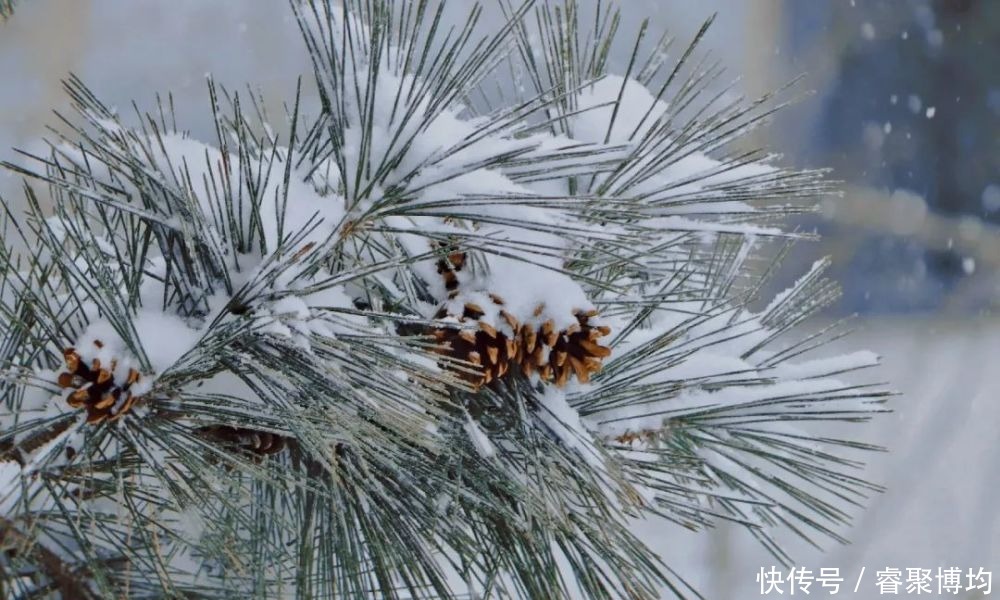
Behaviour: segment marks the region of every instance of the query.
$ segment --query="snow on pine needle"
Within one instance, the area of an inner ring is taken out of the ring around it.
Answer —
[[[669,36],[651,41],[645,24],[631,40],[619,33],[619,15],[603,2],[592,15],[573,2],[498,3],[508,21],[490,29],[477,5],[450,30],[443,2],[347,1],[343,3],[291,2],[313,61],[281,120],[269,118],[257,98],[207,86],[216,139],[196,140],[179,129],[171,98],[151,114],[121,115],[75,78],[66,83],[77,112],[48,154],[5,166],[25,177],[26,214],[5,213],[0,275],[1,504],[8,532],[27,537],[18,520],[32,521],[33,551],[0,555],[0,588],[20,595],[51,585],[66,597],[197,595],[448,598],[467,593],[520,597],[655,598],[696,594],[631,533],[629,519],[652,513],[691,528],[726,518],[744,524],[783,561],[776,531],[832,538],[873,486],[860,478],[852,452],[872,446],[820,436],[809,428],[827,421],[861,422],[881,411],[887,392],[840,376],[878,363],[871,353],[815,359],[802,356],[841,334],[839,326],[801,333],[802,322],[837,296],[821,262],[763,309],[753,310],[776,264],[766,251],[801,239],[782,223],[829,189],[819,173],[783,170],[770,155],[736,145],[781,104],[709,94],[719,69],[697,58],[702,29],[679,53]],[[608,58],[623,39],[630,61],[620,70]]]

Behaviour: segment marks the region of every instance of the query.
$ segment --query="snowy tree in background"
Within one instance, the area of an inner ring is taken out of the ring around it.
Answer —
[[[742,523],[784,563],[791,562],[774,537],[780,530],[835,539],[851,508],[877,488],[861,479],[854,452],[871,446],[810,431],[823,422],[860,422],[883,410],[884,389],[839,380],[838,375],[876,364],[871,353],[813,360],[803,355],[842,334],[839,325],[799,333],[800,323],[837,296],[820,263],[770,303],[758,297],[777,261],[801,235],[781,229],[782,220],[829,190],[818,172],[790,172],[734,144],[776,109],[768,97],[753,104],[708,92],[720,71],[690,46],[642,30],[619,35],[619,15],[606,3],[585,11],[572,2],[500,3],[508,21],[488,28],[477,5],[455,30],[443,28],[444,5],[433,1],[348,0],[341,5],[292,2],[309,52],[319,103],[311,108],[300,89],[277,120],[264,113],[258,96],[232,94],[208,83],[217,136],[210,144],[184,135],[168,97],[154,114],[120,115],[74,78],[66,86],[77,112],[44,155],[7,167],[25,177],[25,213],[4,210],[0,281],[0,588],[4,597],[607,598],[698,597],[629,528],[636,518],[653,517],[696,529],[723,519]],[[609,73],[609,53],[621,43],[631,58],[622,73]]]

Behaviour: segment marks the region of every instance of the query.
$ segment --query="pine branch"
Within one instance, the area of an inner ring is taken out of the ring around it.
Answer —
[[[38,543],[36,536],[22,531],[12,520],[0,516],[0,545],[8,560],[22,561],[21,556],[25,556],[29,561],[37,564],[44,575],[53,582],[53,589],[37,588],[31,591],[31,595],[18,597],[40,597],[48,591],[56,591],[66,598],[79,598],[83,600],[99,597],[91,592],[86,582],[90,570],[86,567],[74,567],[69,565],[54,551]],[[4,591],[5,585],[0,590]]]
[[[750,103],[713,91],[722,70],[699,54],[707,23],[673,63],[665,57],[675,38],[653,34],[646,22],[628,38],[617,10],[603,1],[588,11],[572,0],[499,4],[508,21],[487,30],[478,5],[450,30],[444,3],[349,0],[342,5],[292,1],[320,101],[310,108],[299,85],[283,127],[273,128],[258,96],[207,83],[216,139],[200,142],[180,132],[170,95],[151,114],[119,115],[76,77],[65,84],[74,109],[48,152],[5,167],[25,178],[25,214],[4,213],[0,274],[0,451],[25,486],[0,498],[22,520],[46,525],[21,533],[68,560],[63,568],[36,554],[38,589],[62,589],[62,595],[443,598],[479,593],[521,597],[652,598],[698,596],[629,531],[629,518],[653,516],[693,529],[724,519],[742,524],[781,560],[790,559],[775,542],[776,529],[837,540],[850,508],[880,488],[861,479],[855,454],[875,445],[821,435],[824,423],[861,423],[883,412],[888,391],[837,377],[875,365],[870,353],[806,361],[806,354],[843,334],[837,329],[799,334],[804,322],[837,296],[820,263],[762,311],[750,310],[777,266],[763,249],[810,238],[782,226],[830,188],[822,172],[782,170],[765,151],[734,150],[733,146],[783,105],[774,93]],[[20,585],[7,562],[0,558],[5,587]]]

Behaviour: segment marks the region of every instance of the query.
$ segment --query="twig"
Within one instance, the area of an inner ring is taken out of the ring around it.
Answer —
[[[86,599],[98,599],[85,583],[78,578],[77,570],[66,564],[58,554],[37,542],[37,538],[26,534],[16,527],[15,522],[0,516],[0,547],[8,548],[7,552],[15,548],[20,551],[27,552],[41,568],[47,577],[53,582],[60,592],[63,598]]]

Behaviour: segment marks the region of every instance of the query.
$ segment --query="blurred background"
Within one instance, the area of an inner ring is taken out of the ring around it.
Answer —
[[[985,569],[1000,572],[1000,446],[996,430],[1000,420],[1000,323],[994,313],[1000,303],[1000,0],[624,0],[624,31],[634,30],[643,18],[685,40],[714,12],[719,16],[703,44],[740,80],[735,89],[753,98],[802,76],[790,94],[802,99],[774,117],[772,125],[756,133],[752,143],[782,151],[784,165],[831,168],[845,195],[823,201],[820,214],[798,225],[823,234],[823,241],[799,246],[784,267],[789,280],[820,255],[832,254],[845,295],[824,317],[857,314],[857,334],[840,343],[843,348],[871,348],[884,356],[884,367],[874,375],[901,391],[892,415],[864,427],[864,439],[890,447],[891,453],[874,457],[867,474],[890,490],[872,500],[848,532],[851,546],[796,547],[799,564],[808,568],[839,567],[846,582],[840,597],[879,598],[874,571],[890,567]],[[0,159],[15,159],[11,147],[38,150],[47,125],[58,123],[51,111],[67,107],[58,82],[70,72],[78,74],[107,102],[126,112],[134,99],[143,111],[155,108],[155,92],[173,92],[179,120],[198,137],[210,138],[205,75],[235,90],[249,83],[262,92],[275,115],[309,64],[285,2],[233,0],[20,0],[12,18],[0,22]],[[711,599],[759,598],[756,572],[774,562],[740,530],[723,526],[708,536],[644,525],[638,530]],[[19,181],[0,173],[0,194],[15,199]],[[863,566],[866,570],[858,594],[850,593]]]

